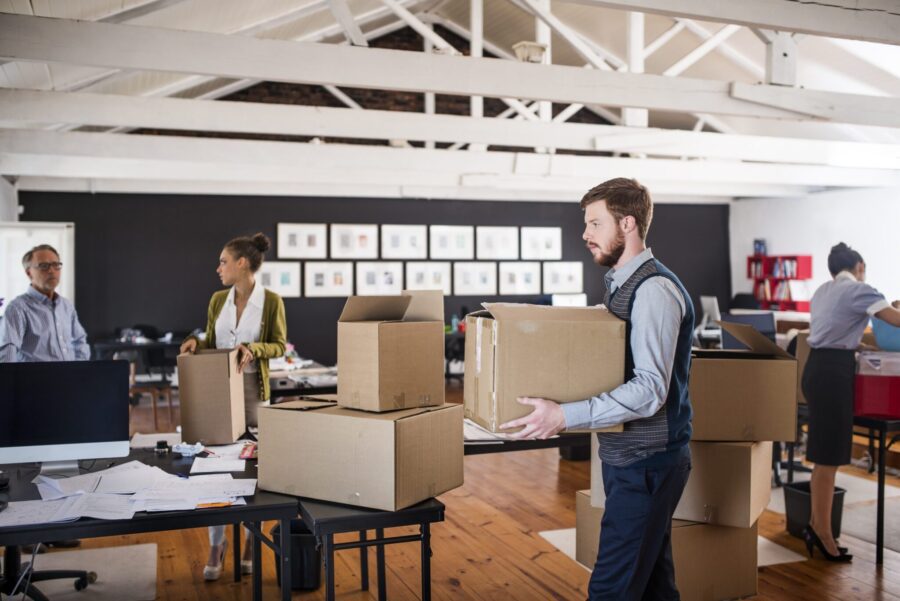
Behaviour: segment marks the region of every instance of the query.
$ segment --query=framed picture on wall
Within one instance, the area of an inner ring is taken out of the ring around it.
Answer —
[[[555,294],[559,293],[572,294],[583,292],[583,263],[577,261],[573,262],[543,262],[543,292],[546,294]]]
[[[430,259],[447,259],[470,260],[474,258],[474,226],[459,226],[431,225],[430,230]]]
[[[277,228],[277,256],[282,259],[322,259],[327,258],[327,248],[326,244],[327,224],[289,223],[278,223]]]
[[[406,262],[406,290],[443,290],[444,295],[448,296],[452,294],[451,283],[451,263],[447,262],[434,262],[425,261],[421,262]]]
[[[262,286],[278,294],[284,298],[301,297],[300,267],[300,262],[268,261],[264,261],[260,268],[257,275]]]
[[[357,262],[356,267],[357,295],[400,295],[403,289],[403,262]]]
[[[541,295],[541,264],[537,262],[499,262],[499,294],[504,295]]]
[[[558,227],[521,227],[521,259],[526,260],[562,260],[562,229]]]
[[[454,289],[455,295],[462,296],[473,295],[492,296],[497,294],[497,262],[456,262],[454,266]]]
[[[381,225],[381,259],[427,259],[427,225]]]
[[[478,260],[492,259],[501,259],[514,260],[519,258],[519,227],[478,226],[476,230],[476,240],[477,256]]]
[[[378,226],[373,224],[331,224],[331,259],[378,259]]]
[[[353,262],[305,262],[305,297],[346,297],[353,295]]]

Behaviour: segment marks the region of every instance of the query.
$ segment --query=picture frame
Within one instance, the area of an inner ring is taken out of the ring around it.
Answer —
[[[583,271],[584,265],[581,261],[567,262],[560,261],[558,262],[543,262],[543,290],[544,294],[577,294],[583,292]]]
[[[426,261],[416,262],[406,262],[406,290],[428,290],[441,289],[445,296],[450,296],[452,292],[451,271],[451,262]]]
[[[321,223],[277,223],[277,255],[279,259],[327,259],[327,224]]]
[[[381,259],[426,259],[428,255],[427,240],[428,229],[426,225],[396,225],[389,224],[381,226]]]
[[[304,270],[304,288],[306,297],[347,297],[353,295],[353,288],[354,277],[353,262],[310,261],[305,263]]]
[[[482,260],[515,260],[519,258],[519,228],[514,226],[477,226],[476,231],[476,239],[477,259]]]
[[[404,289],[403,284],[403,275],[404,271],[402,262],[373,261],[375,262],[356,262],[356,294],[361,296],[384,295],[400,295]]]
[[[301,296],[301,262],[283,261],[264,261],[256,274],[258,281],[263,287],[276,293],[283,298],[295,298]]]
[[[499,262],[499,295],[541,295],[541,262]]]
[[[331,224],[330,241],[331,259],[377,259],[379,250],[379,229],[377,224]]]
[[[521,259],[526,260],[546,260],[557,261],[562,259],[562,227],[521,227]]]
[[[457,262],[453,264],[453,274],[454,292],[456,296],[495,296],[497,292],[497,262],[472,262]]]
[[[431,259],[454,260],[474,260],[474,226],[431,225],[429,232],[430,237],[429,246]]]

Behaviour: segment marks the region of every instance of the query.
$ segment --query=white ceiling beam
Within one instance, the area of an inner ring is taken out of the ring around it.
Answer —
[[[352,12],[347,4],[346,0],[328,0],[329,6],[333,15],[343,29],[347,40],[351,43],[358,46],[368,46],[368,42],[355,19]]]
[[[445,54],[452,55],[459,55],[460,53],[450,44],[430,28],[417,17],[396,0],[381,0],[386,6],[415,31],[425,38],[431,41],[438,50]]]
[[[470,57],[479,58],[483,57],[484,41],[484,34],[483,30],[484,22],[484,11],[483,0],[470,0]],[[483,116],[483,97],[474,94],[470,99],[470,116],[479,118]]]
[[[765,83],[770,84],[788,86],[795,86],[797,79],[798,45],[795,35],[789,32],[778,32],[769,30],[753,29],[763,39],[766,46],[766,72]]]
[[[644,48],[644,59],[648,58],[672,39],[686,27],[685,23],[681,21],[676,21],[674,25],[660,35]]]
[[[765,75],[765,70],[763,66],[736,49],[728,43],[724,42],[716,47],[716,52],[720,54],[737,66],[743,69],[761,81]],[[694,21],[689,19],[677,19],[677,22],[684,24],[687,29],[699,37],[703,40],[708,40],[715,34]]]
[[[529,12],[539,19],[566,41],[583,58],[595,68],[603,70],[612,70],[604,59],[597,55],[593,50],[580,36],[553,14],[548,8],[535,0],[516,0],[519,4],[526,8]]]
[[[644,14],[637,12],[627,12],[626,17],[626,58],[628,72],[635,74],[644,73],[645,23]],[[622,109],[622,125],[634,127],[647,127],[649,123],[649,111],[644,108],[627,107]]]
[[[725,25],[717,32],[664,71],[662,75],[671,76],[678,76],[720,45],[731,36],[741,29],[741,26],[735,25]]]
[[[862,40],[890,44],[900,44],[900,14],[895,0],[830,0],[826,2],[811,2],[791,0],[717,0],[713,2],[706,0],[568,0],[583,4],[625,10],[646,12],[754,27],[761,27],[781,31],[799,32],[822,36]]]

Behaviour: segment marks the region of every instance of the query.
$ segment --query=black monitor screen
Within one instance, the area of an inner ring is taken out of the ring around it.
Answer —
[[[123,441],[129,439],[129,370],[127,361],[76,361],[72,362],[11,363],[0,364],[0,447],[72,444]]]

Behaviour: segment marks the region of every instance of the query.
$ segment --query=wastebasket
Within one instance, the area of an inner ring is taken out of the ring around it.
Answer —
[[[300,519],[291,520],[290,548],[291,558],[291,590],[314,590],[320,587],[322,565],[321,554],[316,544],[316,538]],[[277,523],[269,534],[277,540],[280,532],[280,527]],[[280,584],[280,577],[281,561],[276,561],[276,578]]]
[[[803,530],[809,523],[811,511],[810,482],[796,482],[783,485],[784,493],[787,529],[790,534],[799,538],[803,538]],[[834,538],[839,538],[841,530],[842,512],[845,492],[843,488],[835,487],[832,509],[832,531]]]

